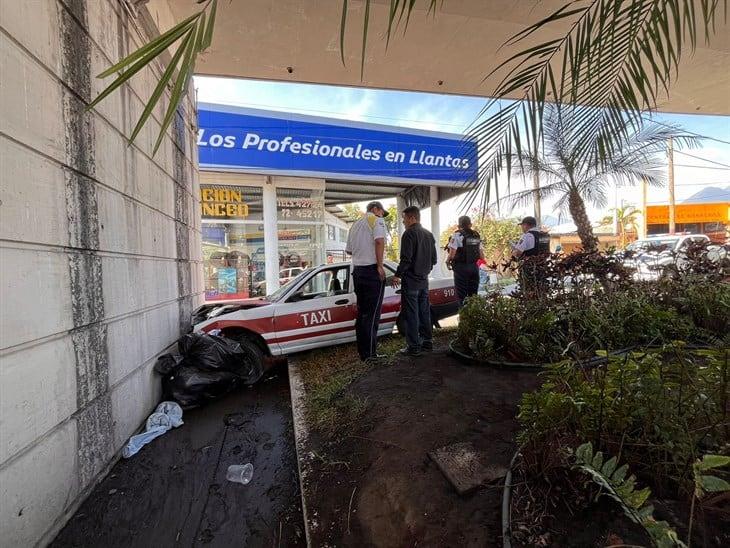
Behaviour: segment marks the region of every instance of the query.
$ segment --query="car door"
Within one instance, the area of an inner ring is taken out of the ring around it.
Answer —
[[[356,309],[356,300],[353,292],[349,264],[329,267],[321,267],[304,279],[285,301],[277,306],[274,315],[275,342],[280,346],[282,353],[286,354],[339,343],[354,339],[354,328]]]

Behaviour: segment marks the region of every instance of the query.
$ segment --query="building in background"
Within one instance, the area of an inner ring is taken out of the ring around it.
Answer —
[[[237,299],[264,295],[273,291],[308,267],[347,259],[344,252],[348,228],[346,218],[338,205],[395,196],[402,207],[413,204],[431,208],[431,221],[438,231],[438,203],[464,191],[463,181],[476,178],[475,146],[458,135],[221,105],[201,104],[199,108],[200,210],[201,215],[205,297],[209,301]]]
[[[725,243],[728,239],[730,227],[730,201],[723,202],[697,203],[683,203],[675,206],[675,212],[676,232],[681,233],[706,234],[713,241],[717,243]],[[646,212],[647,228],[648,235],[669,233],[669,205],[649,205]]]

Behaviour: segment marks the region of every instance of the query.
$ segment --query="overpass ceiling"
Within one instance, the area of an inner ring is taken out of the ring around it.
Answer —
[[[507,38],[561,6],[565,0],[446,0],[435,17],[427,15],[425,0],[416,3],[423,8],[412,15],[406,36],[399,33],[393,37],[386,53],[384,35],[387,24],[389,0],[373,0],[370,12],[370,27],[364,78],[360,80],[360,56],[364,2],[351,0],[348,12],[348,30],[345,41],[346,66],[340,60],[339,37],[342,0],[224,0],[219,2],[215,33],[211,49],[200,57],[195,69],[198,74],[229,77],[479,96],[490,96],[498,83],[499,73],[483,82],[484,76],[515,51],[508,48],[498,50]],[[659,98],[659,110],[668,112],[730,115],[730,22],[720,26],[709,47],[702,43],[693,56],[686,56],[670,91],[670,98]],[[192,0],[166,0],[179,21],[200,7]],[[559,34],[566,29],[561,22],[545,29],[545,33]]]

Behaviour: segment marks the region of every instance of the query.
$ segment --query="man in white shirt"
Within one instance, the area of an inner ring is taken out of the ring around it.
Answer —
[[[352,257],[354,284],[358,307],[357,319],[355,324],[358,352],[362,360],[366,361],[380,358],[376,351],[377,336],[385,285],[385,272],[383,264],[387,228],[383,219],[388,213],[380,202],[375,201],[368,204],[365,215],[353,224],[349,232],[346,250]]]
[[[538,230],[536,219],[531,216],[527,216],[520,223],[523,233],[518,243],[512,246],[512,256],[520,261],[520,271],[519,275],[522,288],[526,293],[535,294],[543,292],[545,288],[545,280],[544,265],[537,257],[549,254],[549,234]]]
[[[522,256],[526,253],[529,255],[531,251],[535,249],[536,244],[534,231],[535,231],[537,223],[535,217],[527,216],[519,224],[523,232],[523,234],[517,244],[512,245],[512,254],[516,259]]]

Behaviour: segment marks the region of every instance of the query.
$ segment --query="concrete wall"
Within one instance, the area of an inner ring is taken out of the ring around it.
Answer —
[[[159,399],[159,381],[151,370],[157,356],[180,335],[192,308],[203,299],[193,107],[189,96],[156,156],[152,149],[166,102],[155,111],[155,118],[131,147],[125,141],[154,86],[159,67],[145,71],[91,112],[84,107],[107,84],[94,76],[157,32],[148,21],[167,29],[172,19],[165,2],[149,2],[155,17],[131,16],[122,0],[0,0],[0,502],[1,546],[29,546],[48,543],[114,460],[126,438],[136,430]]]

